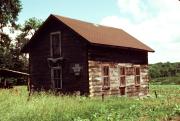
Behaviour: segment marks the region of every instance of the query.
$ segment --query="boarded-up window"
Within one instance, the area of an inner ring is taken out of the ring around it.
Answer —
[[[139,67],[135,67],[135,85],[138,85],[136,86],[140,85],[140,68]]]
[[[125,67],[121,66],[120,69],[120,87],[124,87],[126,85],[125,74]]]
[[[61,33],[59,32],[54,32],[56,33],[51,33],[51,55],[52,57],[57,58],[61,56]]]
[[[109,66],[102,66],[102,73],[103,85],[103,89],[109,89],[110,87],[109,73]]]

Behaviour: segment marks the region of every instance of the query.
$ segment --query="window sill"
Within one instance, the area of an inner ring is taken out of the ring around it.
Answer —
[[[139,84],[135,84],[136,87],[139,87],[141,85]]]
[[[119,89],[125,88],[127,86],[120,86]]]
[[[109,90],[111,88],[109,87],[102,87],[102,90]]]
[[[126,84],[126,88],[128,86],[134,86],[134,84]]]

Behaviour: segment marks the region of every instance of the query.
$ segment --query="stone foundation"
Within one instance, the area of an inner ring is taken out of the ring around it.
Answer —
[[[120,94],[124,92],[119,89],[121,88],[125,88],[125,95],[130,96],[140,96],[147,95],[148,93],[148,65],[135,65],[128,63],[120,63],[104,62],[92,61],[88,61],[89,65],[89,84],[90,96],[99,96],[103,95],[108,96],[110,95],[123,96]],[[101,88],[103,87],[102,68],[102,65],[104,65],[104,64],[109,66],[109,73],[110,87],[109,89],[105,89]],[[126,68],[126,67],[128,68],[124,70],[128,72],[126,72],[125,77],[126,83],[124,87],[120,87],[120,67],[122,66]],[[126,70],[129,68],[134,69],[135,67],[139,67],[140,69],[140,84],[136,85],[135,82],[135,72],[131,71],[133,72]]]

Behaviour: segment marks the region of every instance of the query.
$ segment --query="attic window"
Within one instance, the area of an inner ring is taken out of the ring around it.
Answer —
[[[110,85],[109,72],[109,66],[102,66],[102,73],[103,85],[103,89],[110,89]]]
[[[61,32],[52,32],[50,35],[50,39],[51,43],[50,45],[51,47],[50,46],[51,50],[51,57],[56,58],[60,57],[61,55]]]

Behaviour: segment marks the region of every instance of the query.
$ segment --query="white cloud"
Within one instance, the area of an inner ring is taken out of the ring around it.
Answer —
[[[171,61],[171,62],[175,62],[180,61],[180,57],[178,53],[180,50],[180,17],[178,13],[180,13],[180,2],[177,0],[148,0],[145,2],[141,0],[118,0],[118,4],[120,11],[120,15],[113,15],[105,17],[101,22],[101,24],[109,26],[111,26],[124,29],[126,31],[141,41],[153,48],[156,52],[151,54],[150,53],[149,60],[150,63]]]

